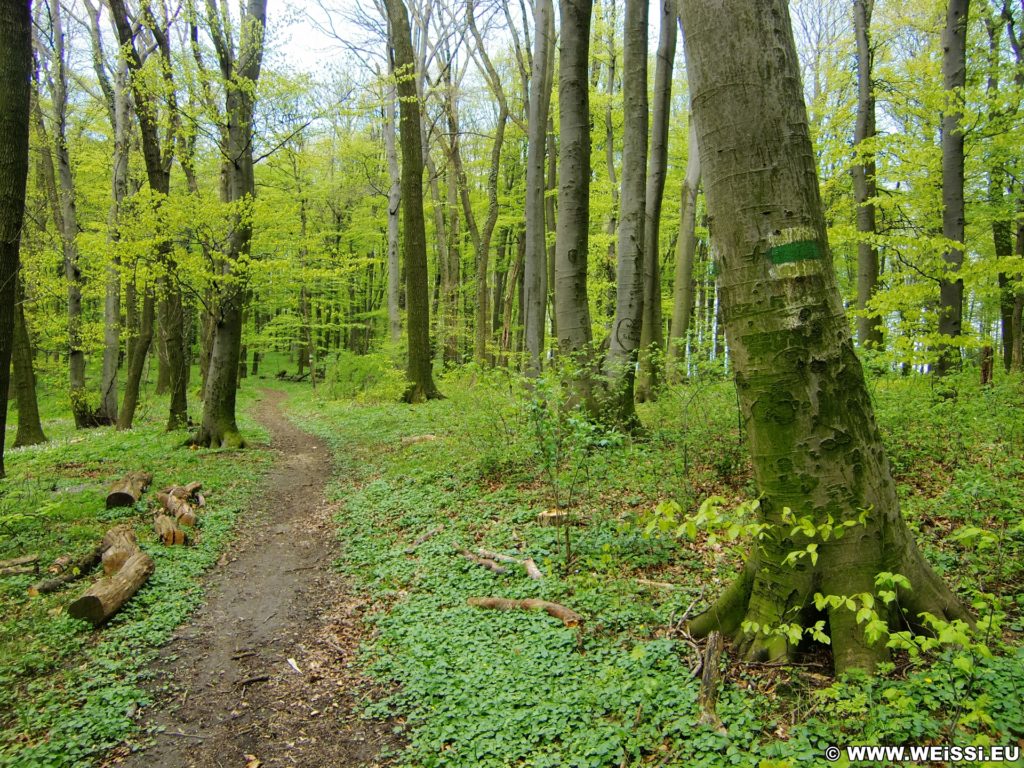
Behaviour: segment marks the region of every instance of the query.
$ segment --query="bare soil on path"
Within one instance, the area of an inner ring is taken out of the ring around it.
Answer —
[[[284,393],[267,390],[255,414],[271,433],[271,447],[279,454],[239,524],[236,540],[207,577],[207,601],[190,622],[179,629],[156,662],[153,705],[143,713],[143,727],[160,729],[148,747],[113,762],[132,768],[307,766],[311,768],[379,765],[380,748],[395,741],[390,724],[360,718],[361,702],[377,694],[359,672],[355,657],[366,632],[361,616],[368,606],[332,567],[338,548],[332,523],[333,509],[323,494],[333,468],[329,445],[292,425],[280,411]]]

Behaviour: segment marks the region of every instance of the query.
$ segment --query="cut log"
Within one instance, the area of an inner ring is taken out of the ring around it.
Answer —
[[[74,562],[67,556],[68,563],[58,575],[52,578],[41,581],[28,588],[29,595],[34,596],[55,592],[67,584],[88,574],[100,563],[103,551],[102,545],[97,545],[94,549]],[[59,561],[66,560],[63,556]]]
[[[583,618],[576,612],[562,605],[538,599],[524,599],[520,600],[492,597],[470,598],[466,601],[470,606],[502,610],[542,610],[554,617],[559,619],[568,627],[576,627],[583,623]]]
[[[110,487],[106,501],[107,509],[116,507],[131,506],[136,503],[152,481],[153,477],[151,473],[142,471],[131,472],[123,478],[117,481]]]
[[[38,573],[38,566],[30,565],[20,565],[18,566],[8,566],[0,567],[0,576],[24,575],[29,574]]]
[[[94,627],[103,623],[116,613],[138,590],[153,572],[155,565],[151,557],[141,550],[137,550],[115,574],[102,578],[69,606],[68,612],[72,617],[90,621]]]
[[[174,519],[164,514],[159,514],[154,517],[154,527],[159,538],[165,546],[182,545],[186,544],[186,535],[184,531],[179,528]]]
[[[174,485],[163,489],[162,493],[168,494],[187,501],[196,499],[202,487],[202,482],[192,482],[185,485]]]
[[[39,558],[38,554],[33,555],[26,555],[6,560],[0,561],[0,569],[8,568],[12,567],[30,565],[38,562]]]
[[[59,574],[64,572],[72,563],[72,559],[70,555],[62,555],[55,559],[53,563],[47,569],[50,574]]]
[[[497,574],[505,574],[508,570],[493,560],[486,558],[477,556],[467,551],[463,550],[460,554],[467,559],[476,564],[488,569]]]
[[[701,713],[698,722],[718,729],[722,728],[722,723],[717,714],[718,686],[720,678],[720,659],[723,643],[721,633],[713,630],[709,635],[703,658],[701,686],[698,697]]]
[[[139,549],[136,537],[132,529],[126,525],[119,525],[107,531],[101,542],[103,568],[106,575],[110,575],[118,571],[129,558]]]
[[[537,517],[537,523],[542,526],[549,527],[559,527],[568,525],[570,521],[569,513],[563,510],[554,509],[541,512]]]
[[[157,494],[157,500],[163,505],[165,509],[175,520],[179,525],[183,526],[194,527],[197,519],[195,514],[190,504],[185,499],[188,497],[175,495],[173,491],[169,493],[162,492]]]

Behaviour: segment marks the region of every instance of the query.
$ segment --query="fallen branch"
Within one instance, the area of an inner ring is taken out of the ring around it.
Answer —
[[[563,510],[546,510],[538,514],[537,519],[538,524],[545,527],[560,527],[569,525],[570,521],[569,513]]]
[[[438,525],[416,538],[405,550],[405,554],[412,554],[418,547],[437,534],[443,531],[444,529],[443,525]]]
[[[26,555],[6,560],[0,561],[0,569],[33,564],[38,562],[39,558],[38,553],[33,555]]]
[[[72,562],[69,555],[58,559],[58,563],[67,559],[67,563],[63,565],[63,569],[57,576],[39,582],[29,587],[28,594],[34,596],[51,593],[57,591],[69,583],[81,578],[86,575],[102,561],[103,545],[97,545],[92,551]]]
[[[502,610],[543,610],[553,617],[560,619],[568,627],[577,627],[583,622],[582,616],[563,605],[538,599],[524,599],[520,600],[492,597],[470,598],[466,601],[470,606]]]
[[[463,550],[460,554],[467,559],[476,564],[488,569],[497,574],[506,574],[508,570],[493,560],[483,557],[479,557],[467,551]]]
[[[494,561],[500,561],[522,566],[525,570],[531,579],[542,579],[543,575],[533,559],[521,560],[509,555],[493,552],[480,547],[477,551],[481,557]]]
[[[676,589],[676,585],[669,583],[649,580],[637,577],[636,582],[641,585],[659,589],[673,590]]]
[[[429,434],[403,437],[400,444],[404,447],[425,442],[429,442],[437,440],[437,435]]]
[[[21,575],[29,573],[38,573],[39,569],[38,561],[40,555],[27,555],[3,561],[0,561],[0,576],[15,575]]]

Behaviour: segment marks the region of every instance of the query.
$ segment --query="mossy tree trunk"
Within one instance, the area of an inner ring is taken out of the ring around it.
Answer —
[[[29,120],[32,64],[31,23],[29,4],[23,0],[0,0],[0,80],[5,85],[0,91],[0,212],[0,479],[4,476],[3,450],[5,437],[15,311],[15,292],[18,279],[20,237],[24,215],[26,182],[28,173]]]
[[[402,0],[386,0],[386,8],[389,25],[389,36],[394,56],[394,69],[399,102],[399,119],[402,156],[401,174],[407,309],[408,351],[407,376],[409,383],[403,399],[408,402],[420,402],[441,397],[433,380],[429,338],[429,307],[426,241],[423,205],[423,160],[420,105],[416,84],[415,60],[407,11]]]
[[[40,420],[32,355],[32,349],[24,311],[24,289],[23,282],[19,280],[16,287],[12,371],[17,401],[18,424],[14,447],[20,447],[47,442]]]
[[[245,306],[247,294],[247,272],[252,236],[252,202],[255,196],[253,144],[253,121],[256,87],[262,65],[266,16],[266,0],[247,0],[239,25],[237,49],[229,30],[221,25],[216,3],[211,0],[207,4],[209,24],[225,87],[225,176],[226,202],[232,206],[231,217],[232,223],[227,252],[220,266],[224,279],[217,287],[212,346],[203,400],[204,404],[202,423],[193,443],[204,446],[237,448],[245,445],[236,421],[236,394],[240,367]]]
[[[689,0],[683,5],[687,66],[704,175],[709,227],[719,260],[719,284],[743,420],[769,535],[755,546],[741,576],[711,608],[691,623],[691,631],[700,637],[717,628],[738,641],[742,657],[755,659],[785,659],[792,651],[787,638],[743,631],[744,620],[766,627],[805,623],[815,594],[848,595],[875,591],[874,577],[883,570],[905,575],[913,587],[898,594],[906,616],[892,616],[901,629],[925,610],[940,618],[966,618],[962,605],[923,558],[901,516],[895,488],[841,300],[829,250],[788,8],[785,0]],[[827,612],[836,670],[873,667],[886,653],[883,642],[869,646],[853,612],[843,606]],[[811,543],[782,522],[784,508],[821,526],[831,517],[837,522],[864,519],[841,537],[818,542],[817,562],[805,557],[794,566],[784,562],[788,554]]]

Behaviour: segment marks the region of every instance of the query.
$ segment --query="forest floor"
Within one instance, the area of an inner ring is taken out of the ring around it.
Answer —
[[[253,499],[231,546],[208,576],[207,601],[191,620],[177,631],[156,662],[155,680],[172,683],[164,688],[145,720],[147,729],[156,734],[151,745],[127,758],[123,765],[150,768],[193,766],[282,766],[375,765],[381,743],[394,739],[386,721],[359,719],[356,703],[370,685],[354,662],[366,631],[361,619],[367,600],[354,594],[343,576],[331,567],[338,550],[332,520],[335,509],[323,496],[333,463],[326,442],[295,427],[281,412],[285,393],[265,389],[265,397],[256,407],[253,416],[269,430],[274,463]]]

